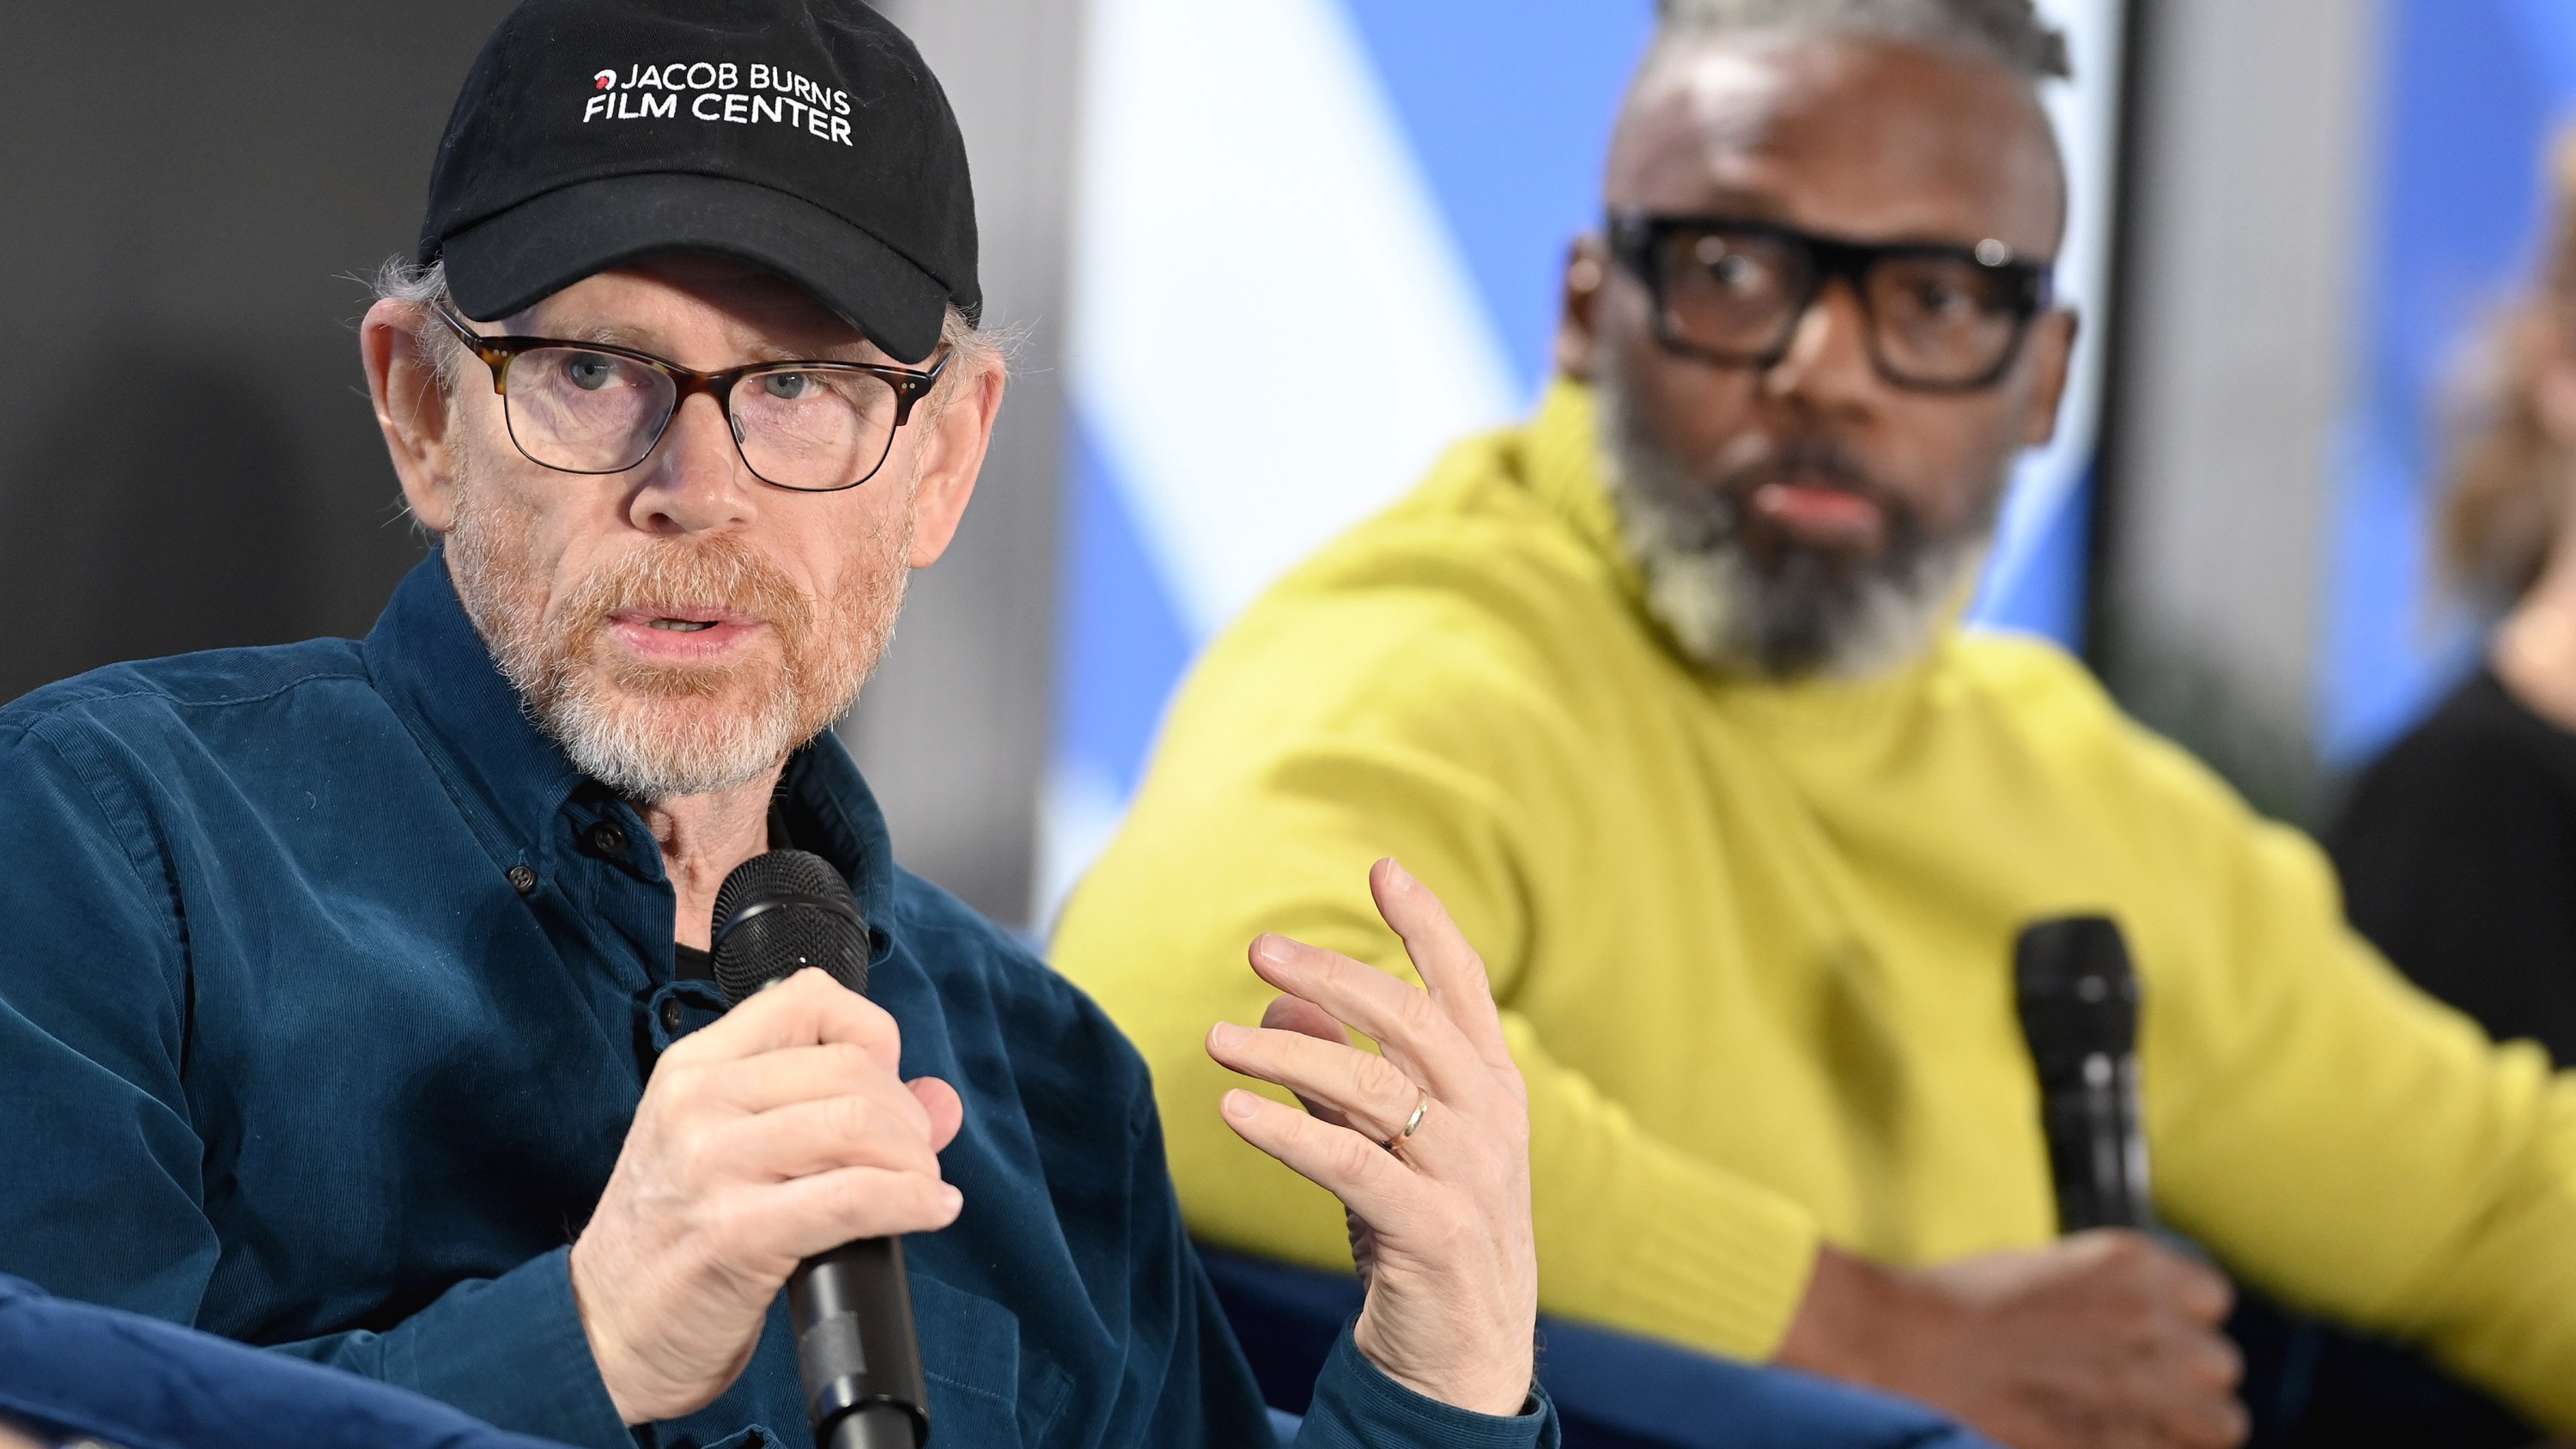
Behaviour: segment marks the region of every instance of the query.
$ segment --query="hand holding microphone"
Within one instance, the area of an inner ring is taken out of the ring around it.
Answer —
[[[789,976],[665,1052],[655,1069],[599,1207],[571,1251],[571,1275],[582,1322],[612,1401],[630,1425],[686,1415],[717,1399],[747,1366],[773,1302],[804,1262],[855,1242],[945,1228],[963,1208],[959,1193],[942,1181],[937,1156],[960,1130],[963,1105],[952,1087],[934,1078],[899,1079],[900,1033],[889,1014],[816,966]]]
[[[1826,1247],[1778,1361],[1909,1395],[1948,1411],[2013,1449],[2226,1449],[2243,1441],[2249,1420],[2235,1393],[2243,1362],[2221,1331],[2233,1293],[2218,1271],[2154,1239],[2136,1053],[2142,996],[2124,938],[2107,917],[2077,916],[2034,921],[2016,938],[2013,956],[2014,995],[2035,1072],[2039,1117],[2063,1239],[2047,1248],[1998,1252],[1926,1269],[1890,1268]]]

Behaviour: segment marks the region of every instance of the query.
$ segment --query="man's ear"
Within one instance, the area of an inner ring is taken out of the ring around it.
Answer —
[[[954,538],[988,452],[1007,382],[1006,369],[998,363],[981,369],[936,415],[917,415],[915,425],[929,424],[922,446],[927,450],[913,495],[913,543],[908,565],[915,570],[936,564]]]
[[[2025,422],[2023,447],[2044,448],[2054,437],[2065,391],[2069,381],[2072,355],[2080,330],[2080,318],[2073,309],[2054,309],[2033,320],[2031,336],[2027,339],[2033,370],[2030,413]]]
[[[422,342],[420,330],[427,323],[416,306],[381,299],[370,308],[361,325],[361,352],[374,411],[411,513],[430,532],[444,535],[453,523],[455,476],[450,448],[450,400]]]
[[[1597,234],[1580,237],[1569,250],[1563,280],[1560,324],[1554,342],[1554,362],[1563,376],[1582,382],[1593,382],[1598,348],[1598,322],[1601,297],[1609,279],[1610,265],[1606,246]]]

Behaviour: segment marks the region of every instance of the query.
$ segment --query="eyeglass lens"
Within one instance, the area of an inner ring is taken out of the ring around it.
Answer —
[[[660,439],[676,407],[679,386],[670,376],[635,359],[573,347],[540,347],[521,352],[511,361],[504,389],[505,412],[515,443],[530,459],[546,466],[579,473],[617,473],[641,463]],[[726,402],[731,429],[745,464],[764,481],[789,489],[825,491],[850,487],[873,475],[890,450],[901,405],[896,388],[885,379],[861,372],[784,365],[740,377]]]
[[[1935,384],[1962,384],[1990,374],[2011,352],[2026,321],[2007,280],[1968,258],[1898,252],[1875,257],[1863,272],[1862,293],[1874,351],[1881,366],[1909,380]],[[1818,286],[1818,263],[1808,248],[1794,238],[1765,233],[1683,229],[1668,237],[1659,257],[1666,328],[1676,340],[1700,351],[1750,362],[1769,358],[1785,346]]]

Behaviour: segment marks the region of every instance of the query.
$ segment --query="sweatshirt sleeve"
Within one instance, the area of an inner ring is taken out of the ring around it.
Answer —
[[[2332,873],[2318,848],[2296,832],[2256,820],[2212,786],[2204,809],[2170,826],[2165,846],[2199,885],[2207,922],[2195,939],[2164,943],[2142,1015],[2142,1063],[2159,1205],[2177,1228],[2219,1248],[2233,1270],[2286,1300],[2425,1345],[2441,1362],[2562,1433],[2576,1429],[2576,1317],[2566,1306],[2576,1302],[2576,1080],[2552,1074],[2544,1054],[2528,1044],[2496,1046],[2468,1019],[2412,988],[2345,924]]]
[[[149,819],[84,733],[48,720],[0,733],[0,818],[9,821],[0,868],[0,1162],[7,1163],[11,1190],[0,1194],[0,1270],[65,1296],[194,1326],[222,1246],[205,1212],[204,1157],[187,1088],[191,992],[184,923]],[[379,1333],[346,1333],[280,1350],[419,1392],[512,1430],[608,1449],[633,1445],[601,1384],[572,1302],[566,1254],[558,1250],[495,1280],[461,1283],[410,1318]]]
[[[1351,1267],[1342,1211],[1329,1196],[1233,1137],[1213,1107],[1226,1089],[1246,1084],[1208,1059],[1202,1041],[1213,1022],[1256,1023],[1273,993],[1248,968],[1244,951],[1257,934],[1276,931],[1417,980],[1366,889],[1371,862],[1392,854],[1439,895],[1487,962],[1531,1099],[1534,1200],[1546,1312],[1650,1331],[1729,1356],[1764,1359],[1778,1346],[1812,1273],[1819,1232],[1809,1211],[1784,1195],[1656,1139],[1581,1073],[1561,1063],[1515,1001],[1543,960],[1561,974],[1588,969],[1597,950],[1561,912],[1602,858],[1578,768],[1584,751],[1507,669],[1481,669],[1472,640],[1393,638],[1383,663],[1321,665],[1296,656],[1312,649],[1365,650],[1367,633],[1335,630],[1328,619],[1301,621],[1291,640],[1257,636],[1228,642],[1277,682],[1265,688],[1222,677],[1197,684],[1175,712],[1152,774],[1122,833],[1067,905],[1054,939],[1054,962],[1107,1008],[1150,1060],[1170,1139],[1171,1161],[1193,1233],[1224,1246],[1329,1270]],[[1326,709],[1296,698],[1300,679],[1355,678]]]

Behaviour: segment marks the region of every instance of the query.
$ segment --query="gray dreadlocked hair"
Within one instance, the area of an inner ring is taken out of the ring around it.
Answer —
[[[2041,18],[2032,0],[1659,0],[1660,39],[1677,41],[1712,32],[1775,29],[1878,35],[1970,53],[1995,62],[2034,85],[2072,78],[2072,68],[2065,34]]]

